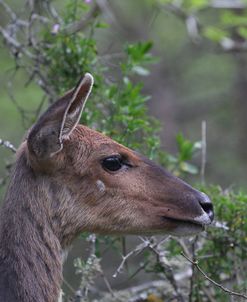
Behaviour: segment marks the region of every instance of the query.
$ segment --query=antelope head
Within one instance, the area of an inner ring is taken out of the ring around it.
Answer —
[[[29,165],[38,181],[43,187],[49,202],[48,209],[51,223],[62,245],[67,245],[79,233],[83,231],[117,234],[146,234],[165,233],[177,235],[188,235],[197,233],[213,221],[213,207],[209,198],[203,193],[198,191],[178,178],[172,175],[161,167],[138,153],[131,150],[100,133],[78,124],[85,104],[93,85],[93,77],[87,73],[79,82],[76,87],[56,102],[44,113],[33,127],[28,135],[26,153]]]

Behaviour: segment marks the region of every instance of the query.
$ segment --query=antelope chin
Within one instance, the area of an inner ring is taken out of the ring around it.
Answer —
[[[168,233],[171,235],[180,236],[188,236],[195,235],[201,232],[205,229],[205,224],[202,224],[196,221],[190,221],[177,219],[173,218],[163,217],[162,218],[165,222],[169,222],[172,225],[174,225],[174,228],[169,229]]]

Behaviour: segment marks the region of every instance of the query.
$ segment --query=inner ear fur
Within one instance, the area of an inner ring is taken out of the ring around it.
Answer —
[[[27,142],[29,151],[33,153],[37,157],[41,159],[49,158],[63,149],[63,140],[67,135],[68,137],[79,122],[84,107],[93,85],[93,76],[87,72],[79,81],[75,88],[67,92],[64,96],[59,99],[47,109],[32,128],[28,136]]]

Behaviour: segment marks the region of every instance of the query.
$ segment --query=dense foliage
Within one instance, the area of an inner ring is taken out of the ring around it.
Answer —
[[[84,112],[82,122],[93,128],[97,129],[121,143],[126,144],[130,147],[139,150],[143,150],[153,157],[159,145],[159,140],[157,136],[158,125],[157,121],[148,116],[145,104],[149,97],[141,95],[142,83],[135,84],[129,79],[136,74],[141,75],[148,75],[148,71],[145,67],[149,64],[155,61],[149,51],[152,46],[152,42],[147,42],[127,45],[120,59],[119,69],[116,75],[117,79],[111,79],[107,72],[111,72],[98,55],[96,41],[94,37],[94,31],[100,30],[107,25],[99,22],[97,19],[92,21],[88,29],[86,34],[80,32],[73,35],[68,35],[64,33],[63,28],[55,35],[51,33],[46,34],[45,39],[45,56],[47,59],[47,76],[53,88],[58,95],[74,86],[74,84],[85,72],[89,71],[95,75],[95,83],[92,98]],[[68,7],[68,12],[64,18],[65,22],[63,25],[65,29],[68,23],[72,22],[71,18],[75,18],[76,15],[75,10],[79,10],[81,17],[81,11],[87,10],[88,6],[83,5],[79,6],[73,2]]]

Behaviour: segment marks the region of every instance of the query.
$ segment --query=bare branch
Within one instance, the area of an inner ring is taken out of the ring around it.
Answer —
[[[180,291],[180,289],[175,278],[173,270],[171,266],[167,260],[165,256],[165,254],[163,250],[159,248],[157,248],[157,245],[149,245],[149,247],[157,256],[158,261],[161,266],[164,270],[163,272],[168,280],[172,286],[176,294],[177,301],[182,302],[184,302],[185,301]]]
[[[7,31],[2,27],[0,25],[0,31],[4,39],[7,43],[8,44],[11,46],[15,47],[17,51],[18,50],[19,51],[21,49],[21,45],[18,41],[11,37]]]
[[[161,245],[163,243],[169,239],[171,237],[167,236],[159,242],[155,241],[157,240],[154,241],[154,237],[149,238],[151,239],[140,237],[139,238],[144,242],[135,247],[137,248],[132,250],[128,253],[126,255],[122,255],[122,260],[119,266],[113,276],[115,279],[119,273],[121,273],[124,266],[128,258],[132,256],[132,255],[136,255],[140,253],[145,249],[147,248],[154,247],[159,248]]]
[[[17,18],[16,14],[15,14],[11,8],[2,0],[0,0],[0,5],[2,5],[5,10],[11,18],[14,22]]]
[[[71,24],[64,30],[66,34],[73,34],[79,31],[83,31],[89,24],[91,20],[97,16],[100,10],[96,2],[92,7],[90,11],[88,12],[86,16],[85,16],[80,20],[76,22]]]
[[[158,261],[163,268],[164,269],[164,273],[167,279],[175,291],[176,297],[179,301],[183,302],[184,300],[177,283],[177,281],[173,272],[172,268],[167,260],[165,256],[165,253],[161,245],[170,238],[167,236],[159,242],[156,241],[158,240],[154,237],[148,238],[139,237],[143,242],[143,243],[139,245],[133,250],[129,252],[126,256],[122,256],[123,259],[113,277],[116,277],[122,270],[127,259],[131,256],[137,254],[141,252],[147,248],[151,250],[157,257]]]
[[[122,260],[119,266],[116,271],[113,275],[114,278],[116,278],[119,273],[121,273],[126,261],[127,261],[127,259],[133,255],[135,255],[141,253],[144,249],[148,247],[150,243],[150,241],[146,240],[141,244],[140,244],[133,250],[124,256],[122,256]]]
[[[200,27],[199,23],[197,19],[194,15],[190,15],[186,18],[185,22],[187,29],[189,35],[193,42],[197,43],[201,40],[200,31]]]
[[[247,300],[247,295],[241,293],[235,292],[225,287],[221,284],[215,281],[208,276],[201,268],[198,263],[198,261],[190,259],[186,254],[182,252],[181,255],[186,259],[193,265],[194,265],[199,272],[211,283],[225,292],[230,295],[237,296],[243,298]]]
[[[16,153],[16,149],[17,150],[14,146],[13,144],[8,141],[3,141],[5,140],[0,139],[0,145],[1,145],[7,148],[13,152],[14,153]]]
[[[10,46],[10,49],[13,55],[16,56],[16,54],[21,53],[22,53],[28,57],[32,59],[34,58],[34,55],[26,49],[25,45],[22,44],[16,39],[5,29],[1,26],[0,27],[0,32],[2,35],[6,44]]]
[[[100,264],[100,260],[96,255],[96,235],[94,234],[90,234],[87,239],[90,243],[91,249],[90,254],[87,260],[83,265],[83,262],[79,258],[75,260],[76,273],[81,275],[80,285],[78,289],[75,293],[75,295],[73,301],[76,302],[83,302],[88,296],[89,290],[92,285],[95,278],[100,275],[102,276],[103,272]]]
[[[43,0],[43,4],[47,11],[50,16],[56,21],[61,24],[62,22],[62,20],[57,11],[53,5],[51,5],[51,1],[49,0]]]
[[[165,4],[167,5],[162,5],[161,8],[172,13],[172,14],[176,16],[184,22],[186,26],[187,30],[189,36],[193,42],[198,43],[199,40],[201,40],[201,38],[200,34],[202,26],[194,14],[189,14],[178,5],[172,4]]]

